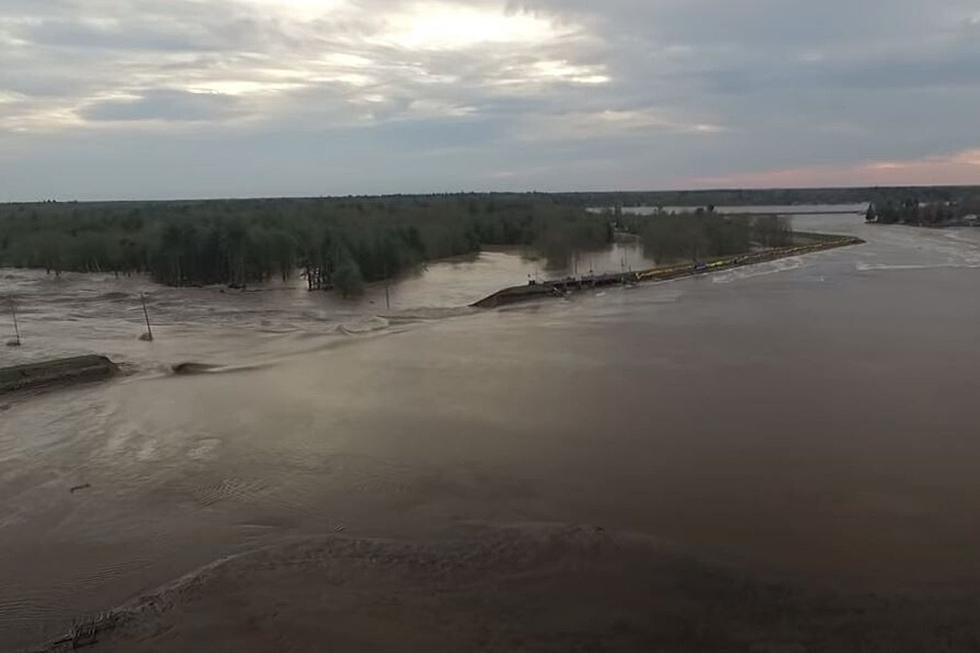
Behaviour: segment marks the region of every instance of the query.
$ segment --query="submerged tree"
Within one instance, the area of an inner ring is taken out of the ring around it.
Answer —
[[[865,214],[865,219],[867,223],[877,222],[878,218],[874,203],[869,203],[868,207]]]
[[[471,194],[463,195],[397,196],[379,198],[277,199],[119,203],[0,205],[0,265],[46,269],[57,274],[64,270],[147,274],[160,283],[176,286],[223,284],[239,287],[302,271],[311,290],[344,286],[342,292],[355,293],[366,283],[392,277],[430,260],[474,252],[487,245],[516,245],[538,247],[557,262],[574,250],[600,247],[612,241],[609,220],[582,207],[558,203],[553,197],[535,194]]]
[[[784,218],[773,215],[730,215],[702,211],[697,213],[661,214],[638,217],[629,223],[630,230],[640,235],[646,254],[659,263],[684,260],[697,261],[715,257],[732,255],[749,252],[754,248],[782,247],[792,243],[793,234],[789,222]]]
[[[349,297],[362,294],[364,286],[364,279],[360,268],[355,260],[345,250],[340,257],[336,269],[333,274],[333,284],[341,293],[345,297]]]

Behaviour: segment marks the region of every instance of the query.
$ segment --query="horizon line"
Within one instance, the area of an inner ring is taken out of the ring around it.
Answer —
[[[593,195],[690,193],[697,194],[743,192],[775,192],[858,191],[948,189],[980,188],[980,184],[955,184],[845,185],[839,186],[760,186],[692,188],[637,189],[598,190],[594,189],[553,191],[531,190],[468,190],[407,192],[305,195],[186,196],[178,197],[73,199],[60,199],[54,198],[23,200],[0,200],[0,205],[68,204],[98,204],[133,203],[251,201],[266,200],[328,200],[351,199],[374,199],[404,197],[436,197],[476,195]]]

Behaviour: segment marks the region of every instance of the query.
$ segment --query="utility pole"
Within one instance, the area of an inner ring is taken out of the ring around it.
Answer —
[[[146,333],[142,335],[140,339],[149,342],[153,342],[153,336],[148,314],[145,298],[145,293],[141,293],[140,296],[141,301],[145,319],[147,329]]]
[[[388,273],[388,268],[386,263],[384,268],[385,284],[385,292],[386,306],[386,310],[390,311],[390,279]]]
[[[21,339],[13,296],[9,296],[8,299],[15,332],[15,339],[7,343],[8,346],[18,347],[21,346]]]

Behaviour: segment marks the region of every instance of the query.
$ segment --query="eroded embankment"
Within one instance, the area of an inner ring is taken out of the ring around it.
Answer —
[[[865,243],[857,237],[799,233],[795,235],[810,242],[787,247],[775,248],[734,256],[717,257],[703,262],[654,267],[647,270],[559,279],[506,288],[475,302],[472,306],[482,308],[493,308],[508,304],[548,297],[561,297],[567,293],[585,289],[642,282],[665,281],[767,262],[779,259],[804,255],[820,251]]]
[[[101,380],[109,378],[119,372],[118,366],[105,356],[93,355],[80,356],[0,368],[0,394],[62,386]]]

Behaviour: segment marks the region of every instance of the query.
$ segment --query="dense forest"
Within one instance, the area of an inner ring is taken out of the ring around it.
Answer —
[[[746,251],[752,247],[784,245],[792,236],[787,223],[773,216],[725,216],[702,210],[676,215],[630,216],[617,209],[603,214],[588,211],[588,207],[667,206],[871,202],[867,218],[881,223],[954,224],[980,212],[980,187],[916,188],[746,190],[542,194],[509,194],[501,193],[329,198],[87,203],[67,202],[0,204],[0,266],[41,268],[57,274],[63,271],[94,271],[150,275],[155,281],[174,286],[224,284],[235,287],[300,273],[312,289],[336,288],[345,294],[356,294],[365,283],[391,277],[431,260],[474,252],[487,245],[517,245],[532,248],[546,258],[550,267],[564,267],[572,252],[599,248],[611,243],[616,229],[639,235],[649,255],[657,261],[704,258]]]
[[[684,260],[696,261],[748,252],[758,248],[784,247],[793,244],[793,232],[789,220],[775,215],[732,215],[699,210],[691,213],[661,213],[647,216],[627,215],[617,212],[614,221],[620,229],[639,236],[645,255],[659,263],[665,263]]]
[[[573,249],[597,248],[612,242],[612,227],[605,217],[537,195],[453,195],[320,199],[281,199],[169,202],[70,203],[13,204],[0,206],[0,265],[46,269],[54,274],[63,271],[93,271],[149,274],[155,281],[174,286],[221,284],[240,287],[278,275],[286,278],[300,269],[311,289],[336,288],[345,294],[357,294],[364,283],[390,277],[428,260],[475,252],[483,245],[521,245],[533,247],[555,264],[561,264]]]
[[[900,204],[911,199],[924,204],[939,203],[952,203],[958,205],[980,205],[980,186],[924,186],[920,187],[867,187],[833,188],[733,189],[661,191],[592,192],[562,193],[553,195],[556,201],[565,204],[583,206],[705,207],[712,206],[778,206],[818,204],[855,204],[874,203],[882,206],[888,203]]]
[[[904,224],[926,226],[943,226],[975,224],[980,213],[980,195],[963,197],[959,200],[924,202],[912,196],[898,200],[890,199],[869,205],[866,214],[866,221],[882,224]]]

